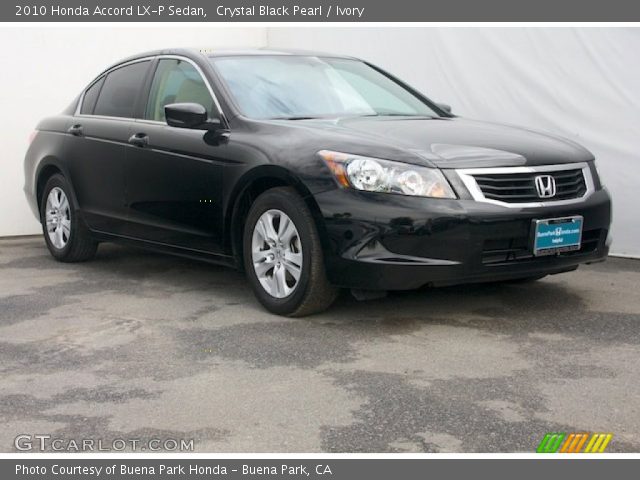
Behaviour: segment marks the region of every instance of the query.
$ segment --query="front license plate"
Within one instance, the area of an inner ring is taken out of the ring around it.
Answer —
[[[582,215],[562,218],[538,220],[534,221],[534,237],[533,252],[535,256],[551,255],[563,252],[578,250],[580,249],[582,232],[583,219]]]

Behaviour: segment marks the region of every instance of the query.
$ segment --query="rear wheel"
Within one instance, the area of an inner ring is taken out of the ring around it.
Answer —
[[[244,229],[243,248],[245,270],[257,299],[271,312],[282,315],[293,316],[303,316],[319,312],[331,305],[337,296],[337,289],[330,285],[326,277],[322,249],[314,220],[304,201],[292,188],[278,187],[267,191],[258,197],[249,211]]]
[[[77,262],[89,260],[94,256],[97,248],[97,242],[92,238],[88,229],[80,220],[71,200],[69,184],[61,174],[57,174],[49,178],[44,188],[40,208],[41,222],[46,243],[51,255],[59,261],[68,262]]]

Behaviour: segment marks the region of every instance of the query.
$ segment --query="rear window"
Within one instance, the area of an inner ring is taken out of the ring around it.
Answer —
[[[112,71],[107,75],[101,90],[94,110],[94,114],[98,115],[118,117],[132,117],[134,113],[135,104],[140,92],[150,61],[142,61],[125,66]]]
[[[102,77],[87,89],[83,99],[80,114],[92,114],[102,85],[104,81],[104,77]]]

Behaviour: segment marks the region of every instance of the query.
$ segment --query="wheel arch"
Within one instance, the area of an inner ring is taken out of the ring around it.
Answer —
[[[38,213],[40,213],[43,191],[47,182],[53,175],[58,174],[62,175],[66,180],[69,185],[71,200],[73,202],[74,208],[78,208],[78,201],[71,181],[67,171],[55,157],[46,157],[39,164],[35,178],[34,187]]]
[[[324,245],[326,235],[320,210],[311,192],[307,187],[295,174],[283,167],[272,165],[263,165],[253,169],[242,177],[237,183],[230,197],[225,217],[226,245],[226,250],[231,252],[236,261],[238,268],[242,269],[243,261],[242,242],[246,217],[252,204],[259,195],[272,188],[281,187],[292,187],[303,198],[315,221],[321,241]]]

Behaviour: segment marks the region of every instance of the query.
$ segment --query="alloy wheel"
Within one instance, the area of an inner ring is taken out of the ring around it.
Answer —
[[[254,226],[252,237],[252,261],[255,273],[261,285],[268,294],[276,298],[285,298],[292,294],[299,282],[303,266],[302,248],[299,233],[291,218],[281,211],[276,209],[270,209],[262,214]]]
[[[63,249],[69,241],[71,233],[71,224],[70,207],[68,199],[66,195],[62,189],[58,187],[54,187],[49,193],[46,203],[45,216],[47,234],[52,245],[59,250]]]

